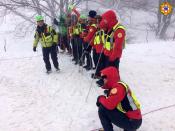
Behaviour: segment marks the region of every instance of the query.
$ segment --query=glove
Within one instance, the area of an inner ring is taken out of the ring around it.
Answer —
[[[96,80],[96,83],[98,87],[102,87],[104,85],[104,81],[101,77],[97,82]]]
[[[36,52],[36,47],[33,47],[33,51]]]
[[[102,75],[98,81],[96,81],[96,83],[98,86],[99,87],[105,86],[104,85],[104,79],[108,77],[105,75],[103,77]]]
[[[105,91],[104,89],[104,94],[108,97],[110,92],[109,88],[108,90],[107,88]]]
[[[58,26],[59,24],[59,23],[56,18],[54,18],[53,23]]]
[[[99,102],[100,98],[104,97],[106,96],[101,95],[100,96],[99,95],[97,99],[96,106],[98,107],[102,104]]]

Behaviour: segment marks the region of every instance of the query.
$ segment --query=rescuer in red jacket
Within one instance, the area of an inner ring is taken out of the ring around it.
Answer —
[[[140,105],[136,97],[127,84],[121,81],[119,76],[118,69],[112,66],[106,68],[101,71],[101,79],[96,82],[98,86],[104,89],[106,89],[105,92],[107,96],[102,95],[97,98],[97,102],[96,104],[99,108],[98,112],[104,131],[113,131],[113,127],[112,124],[113,124],[121,128],[125,131],[136,131],[141,125],[142,121],[142,117],[140,109]]]
[[[91,63],[88,65],[88,63],[86,67],[85,65],[86,70],[88,70],[92,69],[93,64],[92,66],[91,54],[90,56],[91,52],[91,49],[94,45],[94,39],[96,31],[97,31],[96,20],[95,16],[97,15],[96,11],[92,10],[89,11],[88,20],[89,26],[87,36],[83,38],[84,44],[85,42],[87,46],[85,46],[87,47],[83,50],[89,54],[90,55],[88,55]]]
[[[124,49],[125,41],[125,29],[118,21],[115,12],[111,10],[108,11],[102,14],[102,19],[100,23],[100,28],[107,27],[107,35],[105,41],[104,50],[104,54],[106,57],[106,67],[111,66],[116,66],[114,67],[119,68],[119,64],[122,53],[123,47]]]
[[[94,73],[90,76],[95,79],[99,77],[100,76],[100,72],[104,67],[104,59],[103,50],[105,35],[105,33],[103,29],[100,29],[100,22],[102,18],[100,15],[96,15],[96,22],[97,30],[95,34],[94,40],[93,53],[93,57],[95,68],[95,73]]]

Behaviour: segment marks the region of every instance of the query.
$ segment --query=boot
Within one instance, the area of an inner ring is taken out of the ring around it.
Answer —
[[[56,69],[56,72],[59,72],[60,70],[60,68],[58,66]]]
[[[78,63],[78,61],[77,61],[73,64],[77,65]]]
[[[91,66],[87,66],[85,69],[88,71],[92,69],[92,67]]]
[[[83,64],[80,60],[79,65],[80,66],[84,65]]]
[[[52,72],[51,69],[49,69],[45,72],[48,74],[50,74]]]
[[[86,69],[88,66],[89,65],[86,65],[82,67]]]
[[[75,61],[75,58],[73,58],[72,61]]]

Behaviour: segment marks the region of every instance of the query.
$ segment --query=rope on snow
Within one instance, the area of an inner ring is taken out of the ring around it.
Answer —
[[[164,110],[170,108],[175,107],[175,104],[174,104],[172,105],[171,105],[163,107],[156,109],[150,111],[143,114],[142,115],[144,116],[158,111]]]

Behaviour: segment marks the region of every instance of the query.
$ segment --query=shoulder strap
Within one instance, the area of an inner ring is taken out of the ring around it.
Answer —
[[[116,82],[124,86],[126,90],[127,93],[129,90],[129,86],[124,82],[122,81],[118,81],[120,82]]]
[[[96,28],[97,28],[96,24],[92,24],[91,26],[95,27]]]
[[[125,30],[124,26],[119,23],[118,22],[108,34],[110,35],[110,42],[113,46],[114,38],[113,39],[114,32],[118,29],[124,29]]]

